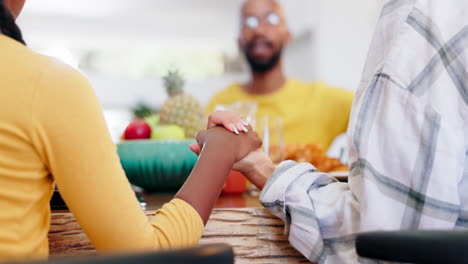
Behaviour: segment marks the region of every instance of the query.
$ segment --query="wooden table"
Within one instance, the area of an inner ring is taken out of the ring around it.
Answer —
[[[233,246],[237,264],[250,263],[310,263],[298,252],[292,248],[284,234],[284,223],[263,208],[257,207],[246,207],[242,205],[258,205],[258,198],[245,195],[221,197],[217,204],[218,208],[214,210],[206,227],[201,243],[226,243]],[[97,254],[71,213],[64,211],[53,211],[52,215],[51,228],[49,234],[50,253],[51,257],[60,256],[85,256]],[[160,208],[163,203],[171,199],[172,195],[146,195],[145,198],[151,211],[145,212],[150,218],[154,213],[154,209]],[[231,207],[244,207],[242,208],[219,208],[224,206]]]
[[[262,207],[259,202],[258,197],[252,196],[246,193],[246,194],[221,195],[217,201],[214,208],[231,208]],[[170,201],[174,196],[174,194],[143,194],[144,199],[147,203],[146,210],[150,211],[159,209],[166,203]]]

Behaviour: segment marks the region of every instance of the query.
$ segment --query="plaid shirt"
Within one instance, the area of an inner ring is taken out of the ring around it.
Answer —
[[[468,45],[468,0],[394,0],[388,2],[382,12],[370,51],[360,87],[356,95],[348,132],[350,170],[349,183],[339,183],[325,173],[317,172],[312,165],[287,161],[281,164],[267,183],[261,195],[261,203],[273,213],[285,221],[287,234],[292,245],[310,260],[319,263],[368,263],[356,255],[354,244],[355,235],[360,232],[375,230],[446,229],[468,229]]]

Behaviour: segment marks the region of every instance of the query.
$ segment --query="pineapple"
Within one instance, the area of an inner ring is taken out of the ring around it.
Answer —
[[[196,98],[189,94],[185,93],[183,89],[184,81],[179,71],[175,70],[176,71],[169,71],[167,75],[163,77],[165,87],[170,98],[165,102],[160,110],[160,120],[161,124],[174,125],[180,126],[184,131],[186,137],[190,138],[194,138],[199,130],[203,129],[205,120],[203,108]]]
[[[135,118],[145,118],[152,115],[153,109],[152,111],[151,107],[142,102],[139,102],[137,106],[132,109],[132,111],[134,115]]]

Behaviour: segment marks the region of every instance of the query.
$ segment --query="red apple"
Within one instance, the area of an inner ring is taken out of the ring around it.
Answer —
[[[124,133],[124,136],[125,140],[146,139],[150,138],[151,136],[151,128],[147,122],[145,120],[141,119],[137,119],[133,121],[127,126],[127,127]]]

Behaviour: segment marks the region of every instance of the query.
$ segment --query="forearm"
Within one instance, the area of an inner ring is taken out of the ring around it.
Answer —
[[[249,181],[253,184],[261,191],[268,180],[274,172],[276,167],[272,162],[268,160],[268,161],[258,163],[253,165],[253,168],[249,171],[243,172],[243,173]]]
[[[324,173],[317,172],[312,164],[288,161],[282,163],[265,185],[260,197],[260,203],[273,214],[285,222],[285,228],[291,245],[314,263],[319,262],[320,258],[328,256],[327,248],[340,249],[333,252],[336,263],[347,263],[348,259],[354,262],[353,235],[360,231],[360,204],[349,188],[348,184],[336,182],[333,178]]]
[[[254,184],[258,189],[262,190],[264,186],[268,180],[275,171],[276,167],[268,156],[262,150],[257,150],[250,153],[240,161],[234,165],[233,169],[238,171],[244,174],[248,180]]]
[[[214,141],[206,143],[198,161],[189,177],[176,195],[175,197],[183,200],[190,204],[199,214],[205,224],[208,220],[215,203],[218,198],[225,181],[226,176],[228,175],[234,163],[234,158],[231,152],[227,151],[219,151],[220,145]]]

